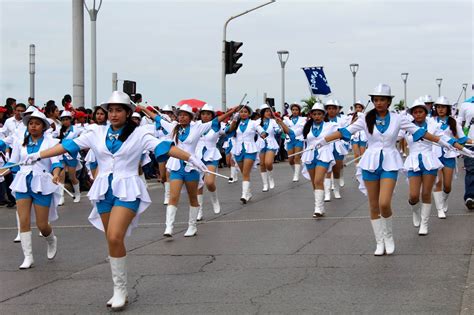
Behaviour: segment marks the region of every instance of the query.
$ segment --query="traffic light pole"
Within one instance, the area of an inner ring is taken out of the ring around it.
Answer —
[[[226,72],[225,61],[226,55],[225,57],[226,39],[226,32],[228,23],[232,20],[243,15],[267,5],[272,3],[276,0],[272,0],[268,2],[251,9],[237,15],[231,17],[225,22],[223,31],[222,52],[222,61],[221,59],[222,67],[221,90],[221,96],[222,108],[225,112],[227,110],[226,99]]]

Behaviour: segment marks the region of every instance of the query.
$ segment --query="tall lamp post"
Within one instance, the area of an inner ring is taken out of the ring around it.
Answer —
[[[258,6],[231,17],[225,22],[224,27],[223,34],[222,51],[222,55],[221,59],[222,65],[221,88],[221,101],[223,110],[226,111],[227,107],[226,106],[226,82],[225,59],[226,36],[226,34],[227,26],[230,21],[236,18],[258,9],[274,2],[276,0],[272,0],[270,1]]]
[[[404,72],[406,73],[401,73],[401,77],[404,83],[404,107],[407,108],[407,95],[406,88],[407,78],[409,74],[409,73]]]
[[[96,9],[96,0],[93,0],[91,9],[89,9],[87,5],[86,0],[84,0],[84,5],[89,14],[91,22],[91,106],[94,107],[97,105],[97,65],[96,58],[97,60],[96,47],[96,22],[98,13],[102,4],[102,0],[99,0],[98,6]]]
[[[285,99],[285,66],[287,61],[289,57],[289,52],[284,50],[279,50],[281,51],[277,51],[277,52],[281,66],[281,113],[285,112],[284,111]]]
[[[437,77],[436,82],[438,86],[438,97],[441,96],[441,84],[443,79],[442,78],[438,78]]]
[[[353,77],[353,104],[351,105],[354,105],[356,101],[356,74],[358,70],[359,66],[359,64],[355,63],[351,64],[350,65],[350,69],[352,73]]]
[[[467,91],[468,83],[463,83],[462,86],[464,94],[464,100],[463,100],[464,102],[467,98],[466,91]]]
[[[30,97],[33,98],[35,97],[35,45],[33,44],[32,43],[29,47],[29,64],[30,84]]]

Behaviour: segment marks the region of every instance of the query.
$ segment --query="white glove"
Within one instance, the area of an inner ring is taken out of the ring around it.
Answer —
[[[317,139],[314,145],[314,147],[319,149],[320,148],[323,146],[328,144],[328,143],[325,139],[324,137],[321,137]]]
[[[191,155],[188,160],[188,163],[192,164],[192,165],[200,171],[203,172],[208,170],[207,166],[199,159],[196,156],[192,155]]]
[[[449,150],[455,150],[455,149],[448,141],[451,139],[448,137],[444,137],[444,136],[439,139],[438,144],[445,148]]]
[[[232,119],[233,121],[237,121],[240,115],[237,111],[236,113],[233,114]]]
[[[469,150],[469,149],[464,147],[461,151],[465,153],[468,157],[473,158],[474,158],[474,151]]]
[[[34,153],[28,154],[25,161],[24,162],[25,165],[29,165],[33,164],[41,159],[40,156],[40,152],[36,152]]]

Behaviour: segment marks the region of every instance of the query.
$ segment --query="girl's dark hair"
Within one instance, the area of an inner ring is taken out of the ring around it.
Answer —
[[[63,124],[62,124],[60,130],[60,132],[58,138],[62,143],[63,138],[64,140],[65,133],[68,127],[67,127]],[[71,124],[70,128],[72,125],[72,118],[70,118],[71,120]]]
[[[304,139],[307,139],[307,135],[308,135],[311,129],[313,123],[313,119],[310,117],[306,122],[303,128],[303,133]],[[328,114],[326,114],[323,121],[326,122],[328,122],[327,115]],[[310,112],[311,114],[311,111]]]
[[[138,126],[136,123],[131,120],[131,117],[132,111],[128,106],[121,104],[122,107],[126,110],[127,114],[127,118],[126,123],[122,132],[118,139],[119,140],[123,142],[125,142],[128,138]]]
[[[103,124],[106,124],[108,119],[108,112],[101,107],[100,106],[96,106],[92,114],[92,118],[97,124],[96,115],[99,110],[100,110],[104,112],[105,114],[105,123]]]
[[[454,137],[457,137],[457,124],[456,120],[452,117],[451,118],[452,110],[451,106],[443,105],[442,106],[447,106],[447,112],[446,116],[448,117],[447,123]],[[432,116],[435,117],[439,116],[438,112],[437,111],[437,106],[435,106],[435,110],[432,112]]]
[[[54,101],[51,100],[46,103],[46,105],[44,111],[45,116],[49,118],[50,115],[58,108]]]
[[[301,107],[297,106],[299,105],[294,104],[292,105],[290,105],[290,110],[291,114],[290,117],[291,117],[293,116],[292,111],[291,113],[293,107],[297,107],[299,111],[299,115],[297,116],[301,116],[302,114]]]
[[[176,144],[177,144],[179,140],[178,137],[178,132],[181,126],[179,123],[174,127],[173,132],[173,136],[175,143]],[[186,112],[190,117],[192,122],[193,119],[193,115],[187,112]]]
[[[264,121],[264,117],[265,113],[267,110],[271,110],[270,108],[266,108],[261,111],[260,112],[260,116],[261,120],[260,122],[260,126],[263,127]]]

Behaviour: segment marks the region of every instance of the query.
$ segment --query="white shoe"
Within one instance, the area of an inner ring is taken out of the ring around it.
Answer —
[[[57,238],[54,234],[52,230],[50,234],[51,235],[48,235],[45,239],[47,243],[47,258],[50,260],[54,259],[56,255],[57,251]]]
[[[448,211],[448,202],[447,202],[449,195],[449,193],[444,193],[446,192],[442,191],[443,201],[443,209],[446,214]]]
[[[395,249],[395,247],[393,235],[393,227],[392,216],[391,216],[387,218],[381,217],[384,227],[384,242],[385,248],[387,255],[390,255],[394,253]]]
[[[201,194],[197,195],[198,202],[199,204],[197,217],[197,221],[201,221],[203,217],[203,196],[204,195]]]
[[[74,192],[74,198],[73,202],[75,203],[79,203],[81,199],[81,195],[80,191],[79,184],[75,184],[74,186],[73,184]]]
[[[265,192],[267,192],[269,190],[268,185],[268,172],[261,172],[261,176],[263,185],[262,191]]]
[[[431,204],[427,204],[423,203],[421,207],[421,221],[418,235],[427,235],[428,233],[428,223],[431,211]]]
[[[271,171],[269,171],[267,172],[268,176],[269,188],[272,189],[276,188],[275,187],[275,184],[273,176],[273,172]]]
[[[437,192],[433,192],[433,197],[436,209],[437,209],[438,218],[443,219],[447,218],[446,217],[446,214],[444,210],[444,199],[441,191]]]
[[[248,181],[242,181],[242,195],[240,199],[241,200],[243,204],[245,204],[251,199],[252,195],[250,192],[250,182]]]
[[[210,193],[211,202],[213,207],[213,210],[215,214],[219,214],[221,211],[220,205],[217,194],[217,190],[215,191]]]
[[[18,243],[21,241],[20,236],[20,225],[18,213],[19,212],[15,211],[16,215],[17,228],[18,232],[17,230],[17,235],[15,239],[14,238],[13,242]]]
[[[331,174],[331,179],[330,177],[331,185],[330,183],[331,190],[334,190],[335,185],[334,181],[334,177],[333,176],[335,175]]]
[[[177,207],[172,205],[168,205],[166,211],[166,228],[164,234],[164,236],[168,237],[172,237],[173,231],[174,226],[173,225],[175,221],[176,211],[177,213]]]
[[[168,205],[170,197],[170,182],[165,182],[164,185],[164,190],[165,188],[164,195],[164,200],[163,204],[166,205]]]
[[[127,275],[126,256],[118,258],[114,257],[109,257],[110,266],[111,266],[112,277],[114,285],[114,290],[113,297],[107,302],[107,306],[111,305],[110,306],[113,311],[120,311],[125,307],[128,302],[127,281]]]
[[[339,185],[340,187],[344,187],[345,185],[344,177],[343,177],[341,173],[341,177],[339,179]]]
[[[64,191],[65,190],[61,189],[60,194],[60,198],[58,202],[58,206],[60,206],[64,205]]]
[[[315,197],[314,211],[313,218],[319,218],[323,216],[324,216],[325,211],[324,206],[324,190],[314,190],[314,199]]]
[[[234,183],[238,181],[238,173],[236,167],[231,167],[230,170],[231,168],[230,176],[232,180],[229,179],[229,183]]]
[[[299,177],[301,170],[301,164],[295,164],[294,167],[294,171],[293,182],[297,182],[299,181]]]
[[[331,192],[330,194],[331,186],[331,179],[329,178],[325,178],[324,181],[324,190],[325,194],[324,201],[327,202],[331,201]]]
[[[421,220],[420,207],[419,203],[418,203],[414,205],[411,205],[411,207],[413,215],[413,223],[414,227],[420,227]]]
[[[338,183],[336,183],[334,187],[333,194],[334,192],[334,198],[336,199],[340,199],[342,198],[340,192],[340,187]]]
[[[197,233],[197,223],[198,207],[194,207],[190,206],[189,209],[189,215],[188,228],[184,235],[186,237],[192,237],[196,235]]]
[[[385,251],[384,236],[384,225],[381,218],[373,220],[371,220],[371,222],[374,234],[376,241],[376,249],[374,253],[375,256],[380,256],[384,255]]]
[[[33,232],[29,231],[28,232],[24,232],[20,233],[21,243],[22,248],[24,256],[24,260],[22,264],[19,267],[19,269],[28,269],[34,266],[34,261],[32,251],[32,233]]]

